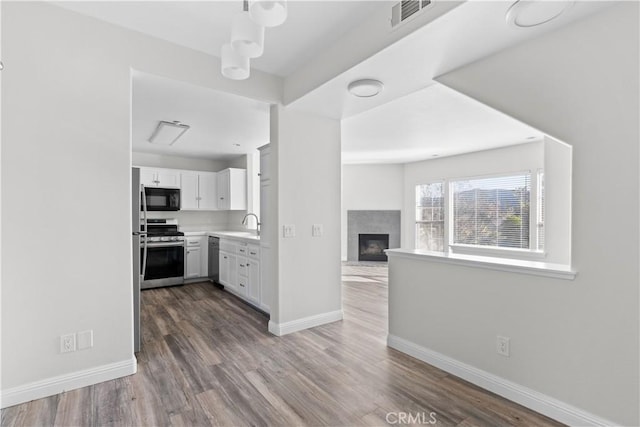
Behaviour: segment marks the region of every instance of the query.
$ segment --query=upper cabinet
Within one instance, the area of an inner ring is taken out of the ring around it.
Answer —
[[[147,187],[181,188],[181,210],[247,210],[247,169],[230,168],[217,172],[195,171],[146,167],[140,167],[140,173],[141,183]]]
[[[181,188],[180,174],[180,170],[140,167],[140,179],[142,184],[148,187],[156,187],[177,188]]]
[[[217,173],[213,172],[182,171],[181,176],[182,187],[181,202],[181,210],[218,210],[217,197]]]
[[[247,175],[245,169],[229,168],[218,172],[217,177],[217,207],[221,210],[247,210]]]
[[[262,182],[270,180],[271,176],[271,162],[270,155],[271,157],[270,148],[270,144],[268,144],[258,148],[260,152],[260,181]]]

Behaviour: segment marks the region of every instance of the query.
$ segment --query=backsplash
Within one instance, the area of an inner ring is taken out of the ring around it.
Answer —
[[[176,211],[174,212],[148,212],[148,218],[174,218],[178,220],[181,231],[215,231],[228,230],[232,231],[239,230],[245,230],[241,223],[243,217],[246,211]]]

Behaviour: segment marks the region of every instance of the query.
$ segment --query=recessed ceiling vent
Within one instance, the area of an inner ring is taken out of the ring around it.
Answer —
[[[392,28],[394,28],[411,18],[416,16],[420,12],[426,9],[433,2],[430,0],[403,0],[392,7],[392,15],[391,22]]]

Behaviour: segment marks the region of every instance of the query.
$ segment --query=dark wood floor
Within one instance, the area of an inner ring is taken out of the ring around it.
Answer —
[[[138,354],[138,374],[8,408],[2,411],[2,426],[166,426],[170,425],[271,426],[309,425],[319,426],[388,425],[387,419],[398,426],[398,413],[410,414],[417,423],[423,425],[435,420],[438,426],[549,426],[558,424],[542,416],[387,347],[385,343],[387,323],[387,280],[385,268],[345,266],[343,271],[345,320],[278,338],[267,333],[267,317],[208,283],[144,291],[142,299],[143,351]]]

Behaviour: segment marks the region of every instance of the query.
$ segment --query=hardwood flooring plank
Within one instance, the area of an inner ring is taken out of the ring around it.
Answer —
[[[92,414],[91,409],[93,406],[93,393],[92,387],[85,387],[79,389],[73,390],[60,394],[59,397],[55,419],[55,426],[65,427],[66,426],[92,426]]]
[[[344,267],[343,300],[344,320],[280,337],[269,334],[267,330],[268,317],[226,292],[207,282],[143,291],[141,301],[142,351],[136,354],[139,371],[134,375],[3,409],[0,426],[233,426],[386,426],[399,414],[412,415],[409,424],[423,425],[419,419],[434,411],[438,427],[453,426],[559,426],[556,422],[386,346],[387,324],[387,274],[385,265],[371,264]]]

